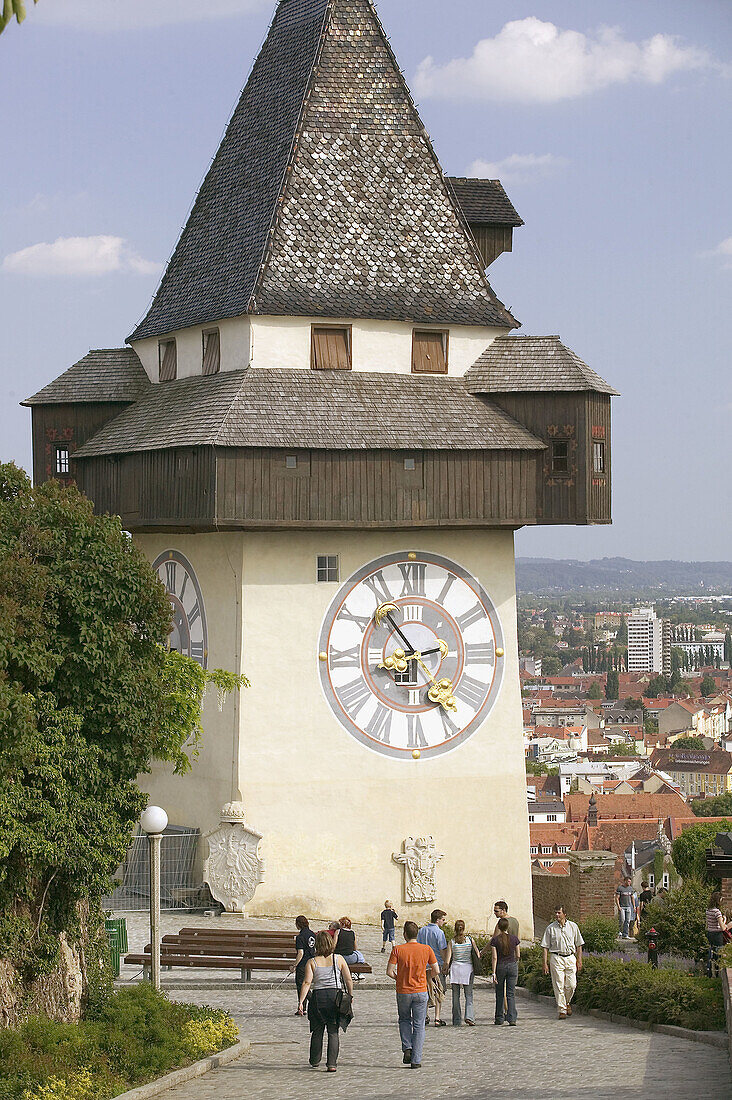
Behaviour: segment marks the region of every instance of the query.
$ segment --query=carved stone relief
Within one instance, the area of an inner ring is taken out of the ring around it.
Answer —
[[[226,912],[241,912],[254,895],[257,887],[264,879],[264,862],[259,855],[259,847],[262,836],[247,824],[244,805],[240,802],[229,802],[222,809],[220,826],[208,836],[208,856],[204,865],[204,881],[208,883],[213,897],[224,905]]]
[[[404,895],[406,903],[434,901],[436,896],[435,875],[437,864],[443,857],[443,853],[438,852],[432,836],[414,838],[410,836],[405,839],[400,853],[393,853],[392,860],[404,868]]]

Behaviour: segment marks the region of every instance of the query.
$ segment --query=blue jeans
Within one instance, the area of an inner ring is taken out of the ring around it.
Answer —
[[[510,1025],[517,1021],[517,1012],[515,1000],[515,991],[518,974],[518,962],[514,960],[506,962],[499,960],[496,967],[496,1001],[495,1018],[496,1022],[502,1022],[504,1018],[504,996],[507,1009],[506,1017]]]
[[[412,1050],[412,1064],[421,1064],[423,1047],[425,1035],[425,1022],[427,1013],[428,997],[427,991],[417,993],[397,993],[397,1002],[400,1036],[403,1051]]]
[[[630,935],[631,930],[635,917],[633,908],[625,908],[621,907],[619,910],[618,921],[619,919],[619,934],[627,939]]]
[[[360,951],[356,951],[348,955],[343,956],[344,959],[349,965],[358,963],[363,964],[365,963],[365,959],[363,955]]]
[[[395,930],[393,927],[389,929],[383,929],[383,943],[389,942],[394,943],[395,941]]]
[[[469,984],[463,985],[452,983],[452,1019],[453,1025],[458,1025],[462,1024],[461,1003],[461,989],[464,993],[465,1001],[465,1019],[474,1023],[473,991],[474,973],[471,973]]]

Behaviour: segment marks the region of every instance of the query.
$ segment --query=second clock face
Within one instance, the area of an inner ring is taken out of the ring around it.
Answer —
[[[463,567],[439,555],[417,552],[405,552],[382,557],[364,566],[341,587],[325,616],[318,644],[321,685],[330,708],[347,731],[368,747],[392,757],[429,756],[449,751],[465,740],[482,724],[494,703],[501,685],[503,638],[497,611],[481,584]]]
[[[173,608],[173,624],[169,639],[169,648],[194,659],[206,669],[208,656],[208,640],[205,608],[199,583],[191,564],[182,554],[174,550],[166,550],[153,561],[153,567],[167,590]]]

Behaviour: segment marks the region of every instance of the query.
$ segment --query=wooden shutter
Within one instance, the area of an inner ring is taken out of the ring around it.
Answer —
[[[218,373],[220,369],[220,337],[218,329],[213,331],[203,333],[203,362],[202,371],[203,375],[212,375]]]
[[[177,375],[177,365],[176,342],[175,339],[159,342],[159,382],[167,381],[176,379]]]
[[[437,373],[443,374],[447,373],[447,333],[433,330],[418,330],[414,329],[413,337],[412,372]]]
[[[312,326],[312,347],[311,364],[314,369],[333,369],[346,370],[351,369],[350,338],[350,329],[327,326]]]

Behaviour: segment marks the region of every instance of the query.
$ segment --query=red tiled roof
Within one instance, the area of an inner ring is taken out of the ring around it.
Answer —
[[[554,823],[529,823],[531,845],[542,846],[551,846],[554,855],[558,846],[568,846],[573,850],[577,848],[577,841],[582,831],[581,824],[568,825],[560,822]]]
[[[544,867],[541,862],[539,856],[533,858],[531,867],[542,873],[548,874],[568,876],[570,873],[568,860],[560,858],[555,860],[549,867]]]
[[[667,822],[666,831],[672,841],[676,839],[686,829],[694,825],[700,824],[713,823],[728,822],[732,820],[732,814],[725,817],[670,817]]]
[[[657,822],[659,818],[664,819],[674,814],[685,814],[687,806],[681,795],[673,793],[658,794],[640,790],[633,794],[596,794],[598,821],[624,819],[650,819]],[[576,792],[565,795],[564,801],[567,814],[567,821],[576,822],[585,820],[588,810],[589,796],[584,793]]]

